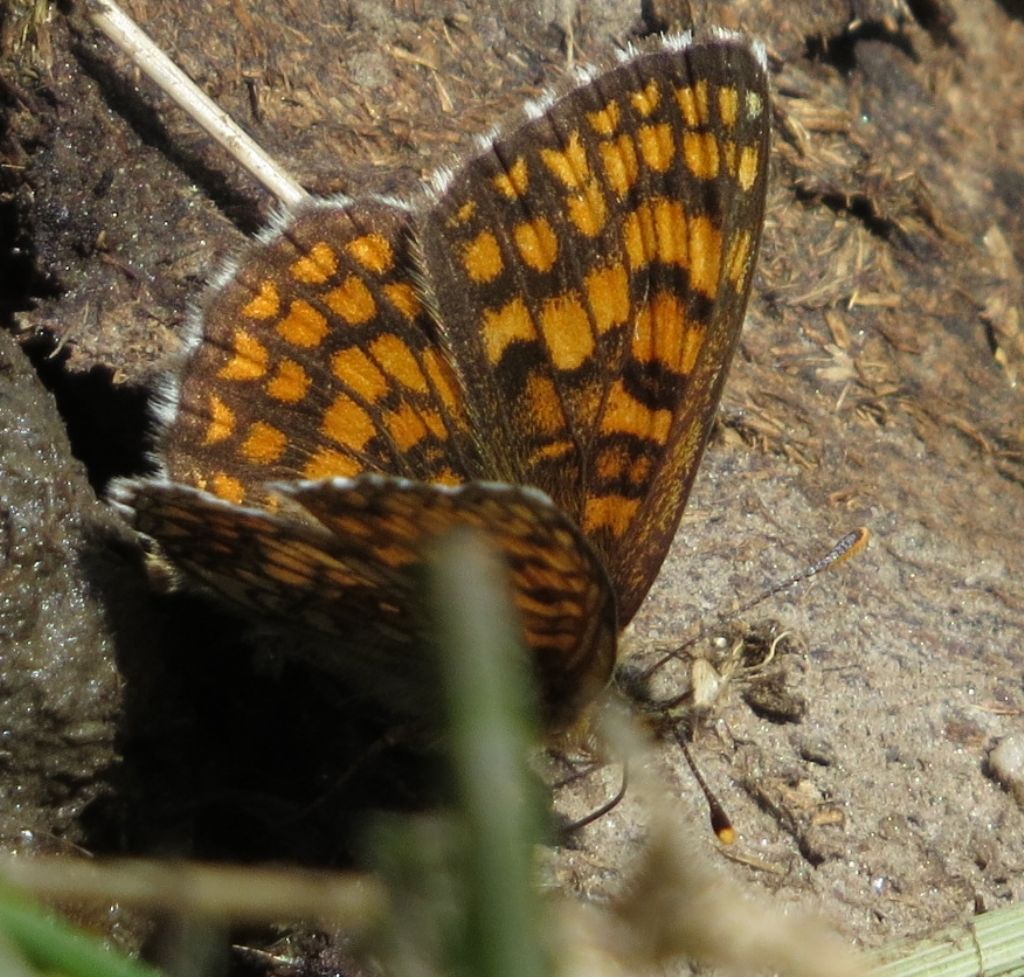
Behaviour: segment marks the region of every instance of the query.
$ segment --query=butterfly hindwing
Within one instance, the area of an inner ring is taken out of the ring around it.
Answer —
[[[438,541],[457,528],[477,531],[503,561],[538,676],[548,722],[556,725],[572,717],[608,679],[614,660],[616,628],[614,599],[601,562],[571,521],[540,491],[509,485],[476,482],[455,488],[392,477],[373,476],[283,483],[272,487],[282,500],[279,511],[241,507],[182,484],[126,483],[118,501],[132,509],[138,530],[160,540],[164,557],[231,603],[334,638],[323,666],[347,677],[379,676],[368,686],[395,687],[390,673],[424,675],[425,637],[431,631],[433,615],[425,596],[425,568]]]
[[[464,392],[434,337],[435,328],[419,297],[408,251],[407,210],[387,201],[325,201],[307,205],[283,219],[247,253],[241,263],[210,288],[195,324],[195,340],[179,380],[172,386],[172,420],[163,434],[163,461],[168,478],[205,489],[235,504],[266,501],[264,485],[270,481],[386,472],[416,479],[455,484],[480,467],[474,435],[466,417]]]

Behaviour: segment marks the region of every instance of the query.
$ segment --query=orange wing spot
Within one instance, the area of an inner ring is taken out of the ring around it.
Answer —
[[[577,293],[571,291],[544,301],[540,315],[540,327],[554,366],[560,370],[574,370],[590,358],[595,348],[595,340],[589,316]]]
[[[454,485],[464,484],[465,478],[449,468],[444,468],[437,471],[431,480],[431,484]]]
[[[204,440],[204,445],[212,445],[230,438],[234,433],[237,421],[234,411],[215,395],[210,394],[209,399],[209,414],[210,422],[205,433]]]
[[[331,358],[331,367],[333,374],[356,394],[371,404],[387,394],[390,388],[389,381],[361,347],[349,347],[338,352]]]
[[[650,262],[650,254],[653,249],[653,225],[650,204],[645,202],[626,215],[623,224],[623,240],[630,268],[636,270],[644,267]]]
[[[601,449],[597,456],[595,464],[595,471],[600,481],[605,483],[619,480],[625,471],[629,461],[627,453],[620,445]]]
[[[404,402],[398,409],[386,415],[385,422],[389,432],[400,450],[404,452],[409,450],[421,442],[428,435],[428,427],[416,409],[409,402]]]
[[[622,134],[616,139],[602,141],[599,148],[606,182],[618,198],[623,198],[635,182],[639,174],[639,163],[635,141],[629,134]]]
[[[628,275],[623,264],[616,263],[590,271],[584,279],[588,303],[594,315],[594,323],[599,336],[618,325],[628,322],[631,308],[631,294]]]
[[[485,310],[483,320],[483,328],[485,344],[489,363],[493,366],[497,366],[509,346],[518,341],[532,341],[539,337],[529,310],[521,298],[515,298],[499,310]]]
[[[258,320],[264,320],[278,315],[280,308],[280,297],[276,286],[273,281],[266,279],[260,283],[259,293],[247,304],[241,310],[244,316]]]
[[[580,600],[572,594],[559,600],[552,600],[549,594],[539,600],[535,597],[530,597],[520,589],[515,604],[544,620],[543,624],[550,626],[549,622],[555,622],[555,633],[545,632],[547,644],[556,644],[570,650],[580,639],[579,633],[564,632],[559,634],[566,618],[580,618]],[[569,561],[564,567],[561,574],[546,575],[537,581],[530,575],[530,583],[546,583],[554,590],[566,591],[564,574],[573,570],[579,572],[579,566]],[[527,550],[523,555],[528,559],[532,556],[537,557],[536,547],[532,552]]]
[[[509,526],[500,532],[496,531],[495,536],[498,540],[503,551],[509,556],[524,558],[527,561],[536,561],[539,554],[539,547],[537,542],[527,536],[518,534],[513,527]],[[529,573],[522,571],[517,575],[521,578],[531,578],[533,574],[532,567]]]
[[[653,222],[655,234],[656,250],[653,257],[660,262],[684,265],[692,255],[693,242],[687,240],[685,214],[682,204],[678,201],[663,198],[653,201]]]
[[[472,281],[479,283],[490,283],[503,272],[503,262],[500,246],[494,234],[489,231],[482,231],[472,240],[463,244],[462,262],[467,274]]]
[[[302,366],[293,360],[285,359],[278,365],[276,373],[267,383],[267,392],[272,399],[285,403],[297,403],[304,399],[312,381]]]
[[[562,656],[566,656],[575,649],[579,640],[579,633],[550,633],[543,628],[525,628],[525,639],[530,647],[548,648],[557,650]],[[559,615],[559,617],[579,617],[579,609],[574,605],[565,609],[576,612],[571,615],[565,614]]]
[[[241,453],[250,462],[262,464],[272,464],[278,461],[283,454],[287,446],[287,437],[282,431],[263,421],[257,421],[250,426],[248,436],[241,446]]]
[[[601,422],[601,434],[606,435],[627,434],[652,441],[659,445],[666,444],[673,416],[672,410],[648,408],[628,392],[623,381],[619,378],[610,388]]]
[[[664,173],[671,166],[675,156],[675,145],[671,125],[665,124],[641,126],[637,133],[637,140],[642,157],[649,168],[658,173]]]
[[[437,411],[429,410],[421,410],[420,415],[430,432],[440,441],[448,441],[448,431],[443,418]]]
[[[510,199],[521,197],[527,192],[529,185],[529,176],[527,162],[521,154],[505,171],[494,177],[493,184],[500,193]]]
[[[752,236],[747,230],[738,233],[730,244],[726,267],[726,274],[728,279],[738,291],[742,290],[749,269],[753,243]]]
[[[724,161],[724,165],[727,172],[736,175],[738,168],[737,156],[738,148],[737,143],[733,140],[724,140],[720,145],[721,155]]]
[[[330,309],[343,318],[348,324],[359,325],[371,321],[377,314],[377,303],[369,289],[361,279],[354,275],[348,275],[341,285],[326,293],[324,300]]]
[[[270,578],[287,587],[310,587],[314,581],[308,565],[304,566],[300,564],[289,566],[284,566],[279,563],[267,560],[262,565],[262,569]],[[275,557],[279,560],[281,553],[275,553]]]
[[[747,193],[754,185],[758,176],[760,152],[757,146],[744,146],[741,152],[737,171],[737,179],[742,189]]]
[[[567,425],[557,390],[551,377],[537,373],[530,375],[526,385],[525,394],[531,419],[538,434],[547,435],[565,434]]]
[[[563,564],[561,568],[554,566],[556,560],[552,559],[552,567],[541,569],[535,565],[531,568],[529,573],[523,575],[519,578],[525,580],[531,586],[544,588],[554,592],[565,591],[567,587],[566,571],[574,571],[578,574],[579,568],[577,563]],[[537,552],[536,547],[531,552],[535,559]],[[553,556],[550,552],[545,552],[545,557]]]
[[[462,415],[462,401],[461,390],[457,378],[447,360],[436,349],[432,348],[425,351],[423,355],[423,366],[441,401],[446,409],[453,415]]]
[[[532,451],[527,460],[526,465],[528,470],[543,463],[564,459],[572,455],[575,449],[573,443],[566,441],[552,441]]]
[[[639,506],[639,500],[615,494],[587,498],[584,507],[582,530],[589,535],[602,530],[609,530],[614,538],[622,537],[628,529]]]
[[[307,462],[303,468],[304,477],[310,479],[317,479],[335,477],[352,477],[361,473],[365,470],[364,465],[352,456],[330,449],[320,449]]]
[[[296,300],[291,303],[288,315],[277,323],[277,331],[287,342],[300,347],[316,347],[321,343],[329,331],[326,318],[305,300]]]
[[[345,248],[347,254],[363,268],[376,274],[381,274],[388,271],[393,267],[395,259],[394,250],[391,243],[382,234],[370,233],[354,239],[347,244]]]
[[[552,174],[568,189],[576,190],[584,188],[589,179],[590,171],[586,153],[578,131],[573,131],[563,149],[542,149],[540,154],[543,162]]]
[[[705,329],[700,322],[687,322],[685,301],[670,291],[660,291],[642,306],[637,316],[631,350],[632,356],[641,363],[661,363],[674,372],[686,375],[691,373],[706,337]]]
[[[410,321],[414,320],[421,314],[422,306],[412,285],[404,283],[391,283],[383,286],[384,294],[393,305]]]
[[[612,99],[607,102],[603,109],[592,112],[586,113],[586,117],[592,129],[599,135],[607,137],[613,135],[618,129],[621,118],[621,109],[617,100]]]
[[[662,197],[657,197],[639,205],[635,210],[626,216],[623,229],[624,241],[631,269],[636,270],[645,266],[653,260],[666,264],[677,264],[685,267],[690,256],[685,212],[681,202]]]
[[[709,217],[699,217],[692,220],[689,225],[690,275],[691,286],[711,298],[715,298],[718,292],[723,255],[723,239],[721,230]]]
[[[540,598],[531,597],[525,588],[514,588],[514,601],[521,614],[543,618],[549,621],[553,618],[561,618],[579,611],[578,605],[575,601],[567,599],[556,603],[544,597]],[[534,550],[514,546],[514,542],[502,539],[502,550],[510,557],[524,555],[528,558],[536,555]],[[538,642],[538,636],[543,637],[544,632],[535,629],[528,629],[526,635],[528,642],[535,646]],[[568,635],[574,641],[578,639],[578,635]],[[555,588],[559,586],[559,582],[554,581]],[[525,553],[520,554],[520,549],[526,549]],[[532,580],[528,582],[535,585],[537,581]],[[535,624],[540,626],[542,621]]]
[[[600,187],[596,181],[589,181],[583,193],[569,198],[567,204],[567,216],[580,233],[588,237],[596,237],[603,229],[607,220],[607,205]]]
[[[739,91],[733,86],[722,86],[718,90],[719,114],[724,125],[730,128],[735,125],[739,114]]]
[[[562,575],[561,583],[556,582],[555,586],[577,594],[596,593],[592,585],[579,574],[579,557],[578,544],[572,535],[563,531],[559,531],[554,534],[559,546],[552,548],[551,552],[547,554],[548,561],[556,572]],[[558,553],[553,552],[558,548]]]
[[[676,89],[675,95],[684,121],[689,128],[695,128],[707,125],[710,121],[708,86],[707,80],[700,80],[693,85]]]
[[[422,393],[428,392],[429,386],[417,360],[409,346],[398,336],[386,333],[372,341],[370,345],[370,352],[385,373],[409,389]]]
[[[324,412],[321,424],[322,433],[328,438],[354,451],[362,451],[376,433],[376,427],[370,414],[346,394],[339,394]]]
[[[333,562],[323,567],[323,573],[326,580],[336,591],[349,591],[352,587],[365,586],[367,582],[364,574],[357,573],[351,568]]]
[[[306,284],[322,284],[331,278],[337,270],[338,264],[338,256],[326,242],[317,242],[307,254],[294,262],[289,269],[295,279]]]
[[[460,226],[470,221],[476,213],[477,205],[475,201],[468,201],[459,208],[447,221],[447,226],[454,227]]]
[[[372,539],[375,535],[375,528],[361,515],[340,515],[334,514],[329,516],[325,516],[321,519],[336,535],[349,536],[362,539]]]
[[[694,176],[699,179],[713,179],[717,177],[720,169],[720,158],[718,141],[713,133],[705,133],[688,132],[683,135],[683,154],[687,167]]]
[[[239,505],[245,500],[245,490],[241,481],[223,472],[215,472],[211,480],[211,487],[213,494],[235,505]]]
[[[378,530],[377,539],[383,539],[388,537],[413,539],[420,537],[422,533],[427,532],[439,525],[442,529],[449,528],[445,524],[446,509],[439,513],[436,509],[428,509],[419,514],[419,520],[414,523],[407,506],[400,511],[396,511],[381,515],[377,522]]]
[[[634,461],[626,474],[631,484],[644,489],[648,484],[650,480],[653,466],[653,461],[651,457],[647,456]]]
[[[200,513],[180,504],[172,504],[173,514],[173,521],[169,521],[164,528],[167,536],[177,539],[189,537],[205,524],[204,514]],[[206,491],[206,480],[200,476],[195,476],[196,488]]]
[[[269,359],[269,355],[265,346],[242,329],[236,328],[233,335],[234,355],[217,373],[219,379],[238,381],[256,380],[265,375]]]
[[[314,578],[325,562],[325,555],[320,547],[291,538],[286,538],[278,541],[271,552],[267,553],[268,567],[273,566],[276,570],[294,573],[297,577],[297,582],[309,585],[314,582]]]
[[[641,117],[646,118],[657,109],[661,102],[662,93],[657,82],[653,78],[644,88],[631,94],[630,99],[633,108]]]
[[[394,568],[407,566],[417,561],[417,556],[410,548],[394,544],[374,547],[373,552],[375,558],[384,565]]]
[[[525,221],[517,224],[513,230],[513,237],[522,258],[529,267],[539,272],[548,272],[558,259],[558,239],[546,217],[540,217],[532,221]]]

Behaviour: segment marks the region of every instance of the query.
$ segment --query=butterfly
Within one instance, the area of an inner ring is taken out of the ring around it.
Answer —
[[[422,571],[436,541],[458,526],[478,530],[502,558],[549,727],[568,726],[607,683],[615,663],[617,635],[635,614],[664,561],[696,474],[742,325],[763,223],[769,139],[768,86],[764,50],[723,31],[702,39],[672,34],[626,50],[610,65],[577,69],[565,86],[527,104],[517,118],[483,137],[457,166],[439,170],[416,198],[312,199],[286,212],[213,281],[192,320],[182,361],[157,396],[159,473],[115,483],[110,497],[184,578],[220,595],[244,613],[265,616],[325,639],[316,663],[344,675],[401,712],[430,709],[424,640],[433,614],[423,595]]]

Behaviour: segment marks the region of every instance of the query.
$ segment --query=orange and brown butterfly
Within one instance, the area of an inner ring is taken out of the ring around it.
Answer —
[[[764,51],[721,31],[702,40],[675,34],[623,52],[611,66],[579,69],[566,87],[529,104],[514,123],[485,136],[457,167],[437,172],[418,200],[338,198],[307,203],[285,214],[212,284],[194,320],[183,363],[159,397],[159,476],[118,482],[111,495],[177,569],[242,608],[335,638],[326,665],[361,680],[401,710],[423,706],[423,638],[430,624],[419,575],[433,541],[456,525],[479,528],[503,556],[550,725],[567,725],[607,682],[615,663],[617,633],[631,620],[660,569],[693,483],[742,324],[763,222],[769,134],[768,87]]]

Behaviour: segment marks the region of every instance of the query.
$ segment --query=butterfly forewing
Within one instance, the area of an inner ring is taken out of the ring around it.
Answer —
[[[716,40],[704,44],[657,46],[627,58],[608,71],[589,76],[516,129],[496,137],[471,164],[441,185],[437,202],[417,231],[442,330],[454,362],[472,382],[472,401],[505,460],[502,477],[541,487],[572,516],[604,556],[616,590],[623,624],[631,618],[658,571],[686,503],[741,325],[763,216],[768,133],[765,67],[744,42]]]

